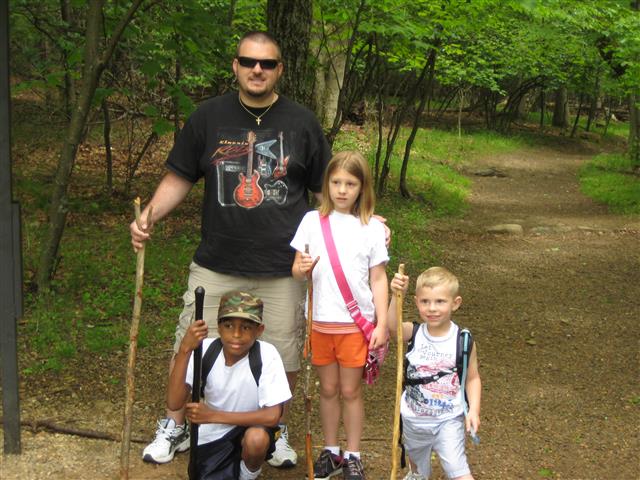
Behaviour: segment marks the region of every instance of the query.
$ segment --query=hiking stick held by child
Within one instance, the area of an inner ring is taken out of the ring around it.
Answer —
[[[202,371],[202,342],[193,350],[193,364],[192,397],[192,402],[196,403],[200,402],[201,379]],[[190,436],[190,452],[189,475],[190,480],[199,478],[198,471],[197,453],[199,424],[192,421]],[[195,289],[195,321],[203,320],[203,311],[205,291],[203,287],[199,286]]]
[[[403,335],[402,331],[403,319],[402,315],[403,297],[401,290],[394,293],[396,300],[396,314],[397,366],[394,419],[392,442],[392,465],[390,478],[395,480],[398,464],[398,452],[400,429],[400,402],[402,393],[403,367]],[[400,264],[398,268],[398,273],[404,276],[404,264]]]
[[[305,403],[306,423],[307,430],[305,440],[305,450],[308,478],[314,478],[312,443],[311,416],[312,403],[310,388],[311,358],[311,346],[310,341],[313,313],[313,285],[312,276],[313,270],[319,258],[316,258],[306,275],[307,276],[308,296],[308,307],[304,349],[303,354],[306,364],[306,370],[304,390]],[[305,253],[309,254],[309,245],[305,244]]]
[[[135,382],[134,383],[135,371],[135,364],[137,349],[137,343],[142,301],[142,292],[144,273],[144,262],[145,250],[144,245],[137,251],[136,260],[135,293],[129,343],[128,361],[127,366],[125,408],[122,435],[120,458],[120,478],[124,480],[128,479],[129,455]],[[140,198],[138,196],[134,202],[135,219],[139,229],[145,232],[151,231],[152,223],[152,207],[149,207],[146,222],[146,228],[142,229],[141,206]]]

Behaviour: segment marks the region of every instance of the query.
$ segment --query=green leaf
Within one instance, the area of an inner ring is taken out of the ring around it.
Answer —
[[[173,123],[172,123],[167,120],[163,118],[158,118],[153,124],[152,131],[158,135],[158,136],[162,136],[173,131],[174,127]]]

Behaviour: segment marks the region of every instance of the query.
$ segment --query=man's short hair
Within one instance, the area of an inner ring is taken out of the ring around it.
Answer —
[[[277,60],[281,62],[281,50],[279,45],[276,39],[272,35],[267,32],[263,31],[251,31],[246,33],[242,36],[238,42],[236,52],[236,57],[239,56],[240,47],[245,40],[249,40],[260,43],[271,43],[276,47],[277,51]]]

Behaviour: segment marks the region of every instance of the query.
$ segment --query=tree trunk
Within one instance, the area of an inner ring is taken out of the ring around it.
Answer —
[[[629,130],[628,153],[635,170],[640,170],[640,108],[639,104],[640,100],[640,88],[635,87],[629,95],[629,111],[630,115],[629,124],[630,128]],[[631,2],[631,8],[637,12],[640,10],[640,0],[635,0]]]
[[[316,76],[316,85],[314,89],[315,100],[314,100],[316,112],[323,127],[327,129],[331,128],[338,113],[338,104],[340,91],[342,87],[342,82],[344,78],[346,65],[346,56],[344,52],[338,50],[337,44],[334,49],[330,44],[327,49],[323,48],[320,55],[320,64],[317,69]],[[336,54],[327,53],[327,50]],[[327,40],[331,43],[331,38]]]
[[[110,115],[106,99],[106,98],[102,100],[102,107],[104,122],[103,134],[105,150],[106,168],[106,191],[108,195],[111,195],[113,191],[113,165],[110,135],[111,130]]]
[[[71,118],[72,113],[71,109],[76,99],[76,92],[74,80],[71,76],[67,53],[63,48],[63,63],[65,67],[64,81],[63,98],[64,110],[68,118]],[[73,20],[71,7],[68,0],[61,0],[61,17],[64,22],[67,23],[69,29],[71,29]]]
[[[552,121],[552,125],[558,127],[567,128],[569,124],[568,120],[569,116],[568,101],[567,95],[567,91],[566,87],[561,87],[556,91],[555,100],[554,111]]]
[[[104,0],[90,0],[88,7],[86,21],[84,61],[81,84],[64,141],[60,152],[49,210],[49,225],[42,244],[36,281],[39,289],[44,290],[49,289],[66,220],[67,210],[67,191],[78,148],[84,133],[91,104],[101,75],[106,64],[113,54],[116,45],[133,16],[144,0],[135,0],[127,12],[116,26],[103,55],[99,56],[98,49],[101,37]]]
[[[584,94],[580,94],[579,100],[579,104],[576,116],[574,122],[572,130],[570,136],[572,138],[574,137],[577,131],[579,119],[582,111],[584,96]]]
[[[414,103],[415,98],[420,88],[429,69],[429,63],[427,62],[422,70],[420,75],[413,87],[405,96],[402,106],[398,107],[394,115],[387,138],[385,153],[385,157],[382,166],[380,175],[377,186],[377,195],[382,196],[386,187],[386,182],[390,169],[390,159],[393,153],[393,149],[399,133],[403,119],[407,111]]]
[[[461,140],[462,134],[462,125],[461,127],[462,119],[461,121],[463,107],[465,99],[465,93],[466,89],[464,88],[460,88],[458,97],[459,97],[458,113],[457,117],[457,121],[458,139]]]
[[[544,87],[541,87],[540,92],[540,113],[539,126],[541,130],[544,128],[544,119],[546,111],[546,104]]]
[[[360,25],[361,15],[365,6],[365,0],[361,0],[356,13],[352,28],[352,33],[347,47],[345,52],[344,63],[344,74],[338,94],[337,107],[335,116],[333,120],[333,124],[327,136],[328,143],[332,146],[336,136],[344,120],[347,94],[346,90],[350,88],[352,73],[352,52],[356,39]]]
[[[407,140],[400,174],[399,188],[403,197],[408,198],[411,196],[406,184],[406,176],[411,149],[413,142],[414,141],[419,127],[419,123],[430,93],[435,70],[436,50],[432,48],[429,53],[426,68],[428,68],[428,79],[424,88],[422,97],[414,118],[412,130]]]
[[[281,92],[288,97],[302,104],[311,106],[311,85],[312,81],[308,65],[309,49],[313,11],[312,0],[267,0],[267,28],[280,44],[284,65],[284,72],[279,85]]]
[[[635,92],[629,95],[629,108],[630,116],[629,123],[630,125],[628,142],[629,148],[628,153],[631,160],[632,166],[635,170],[640,169],[640,108],[638,104],[640,101],[640,90],[636,89]]]
[[[180,130],[180,110],[178,96],[177,94],[174,94],[172,100],[172,110],[174,125],[174,145],[177,140]],[[176,57],[175,64],[175,79],[174,84],[178,90],[181,79],[181,64],[180,60]]]
[[[591,125],[593,121],[597,119],[597,115],[598,109],[600,102],[600,74],[597,70],[595,81],[594,90],[591,96],[591,101],[588,116],[587,123],[585,129],[588,133],[590,131]]]

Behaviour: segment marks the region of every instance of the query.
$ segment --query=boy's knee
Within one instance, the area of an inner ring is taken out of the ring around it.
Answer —
[[[243,437],[242,444],[243,458],[260,458],[264,459],[265,456],[270,444],[270,438],[268,432],[264,429],[260,427],[252,427],[247,429]]]

